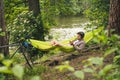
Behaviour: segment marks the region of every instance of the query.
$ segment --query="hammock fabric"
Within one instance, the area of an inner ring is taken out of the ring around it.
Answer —
[[[73,38],[66,40],[60,42],[60,44],[64,44],[66,46],[54,46],[50,43],[52,42],[38,41],[40,40],[29,39],[31,45],[36,48],[41,50],[42,51],[47,51],[56,49],[56,48],[64,52],[71,52],[75,51],[74,47],[72,46],[67,46],[68,43],[69,45],[69,41],[74,40],[75,40],[75,37],[73,37]],[[94,37],[92,36],[99,34],[99,31],[100,33],[103,28],[98,28],[98,29],[88,32],[85,33],[84,41],[87,43]]]

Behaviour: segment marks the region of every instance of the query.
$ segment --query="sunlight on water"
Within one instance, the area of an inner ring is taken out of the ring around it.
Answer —
[[[50,30],[50,34],[53,38],[53,40],[58,40],[58,41],[71,38],[71,37],[76,36],[76,33],[80,31],[83,31],[84,33],[84,29],[80,28],[54,28]]]

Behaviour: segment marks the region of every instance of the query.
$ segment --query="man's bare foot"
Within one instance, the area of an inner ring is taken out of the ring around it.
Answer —
[[[54,46],[60,46],[61,44],[60,43],[56,41],[52,41],[51,44]]]
[[[56,43],[56,41],[51,41],[51,45],[53,45],[53,47]]]

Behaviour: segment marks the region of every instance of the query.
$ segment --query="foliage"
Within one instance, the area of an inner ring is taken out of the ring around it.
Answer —
[[[62,63],[62,65],[54,67],[57,69],[61,72],[66,69],[68,69],[70,71],[74,71],[74,68],[69,65],[69,61],[65,61],[67,62]]]
[[[120,55],[118,55],[114,57],[114,63],[118,64],[119,66],[120,62]]]
[[[0,32],[0,36],[5,36],[5,33],[4,32]]]
[[[102,50],[105,50],[105,52],[103,56],[101,57],[90,57],[89,59],[85,60],[82,61],[82,64],[84,64],[83,69],[75,71],[74,70],[74,75],[82,80],[86,79],[85,78],[84,75],[85,77],[85,73],[89,73],[93,75],[91,76],[93,76],[95,80],[98,79],[103,80],[101,79],[107,80],[111,80],[116,79],[114,80],[119,80],[120,77],[118,76],[120,75],[119,70],[120,57],[120,53],[119,48],[120,50],[120,46],[119,39],[120,41],[120,36],[119,36],[115,34],[110,37],[106,36],[106,31],[102,30],[99,34],[95,35],[94,36],[93,40],[90,42],[98,45],[100,45]],[[115,54],[115,56],[113,56],[113,63],[111,64],[112,63],[108,64],[104,64],[104,60],[110,55],[112,54]],[[60,69],[62,69],[61,65],[60,67],[59,65]],[[68,68],[67,66],[66,68]]]
[[[114,64],[108,64],[108,65],[104,66],[104,64],[103,64],[103,58],[100,58],[98,57],[98,58],[91,58],[85,61],[86,64],[85,65],[84,69],[82,70],[83,72],[89,72],[89,73],[92,73],[93,76],[94,76],[95,79],[105,79],[110,76],[109,75],[114,71],[114,69],[117,69],[118,67],[117,65],[114,65]],[[98,61],[98,63],[95,62]],[[87,61],[87,63],[86,62]],[[98,70],[100,70],[98,71]],[[100,62],[100,63],[99,63]],[[98,63],[99,63],[99,64]]]
[[[66,15],[64,16],[69,15],[75,15],[80,12],[80,8],[81,9],[79,5],[77,3],[80,1],[76,0],[60,0],[59,3],[61,3],[57,5],[59,5],[58,8],[60,12],[60,15]],[[80,3],[79,2],[79,4],[80,4]]]
[[[84,79],[84,73],[81,71],[76,71],[75,70],[74,75],[82,80]]]
[[[33,39],[38,39],[39,41],[39,39],[43,40],[44,38],[44,36],[47,31],[47,29],[42,27],[44,26],[41,24],[43,24],[41,18],[41,16],[35,17],[32,12],[23,11],[25,12],[23,12],[17,16],[15,20],[14,19],[13,24],[11,24],[9,28],[11,29],[9,30],[12,30],[11,36],[12,34],[14,37],[14,41],[19,41],[15,39],[17,39],[17,37],[24,38],[28,37],[29,36],[35,38]]]
[[[102,50],[103,49],[107,50],[105,52],[105,53],[104,57],[108,56],[114,53],[115,55],[114,60],[116,64],[117,62],[117,65],[120,61],[119,60],[120,58],[119,57],[120,53],[119,48],[120,50],[120,46],[119,39],[120,41],[120,36],[116,34],[114,34],[110,37],[107,36],[107,31],[103,29],[99,34],[94,36],[93,40],[91,42],[92,45],[93,43],[97,45],[100,45]],[[105,47],[106,47],[107,48],[105,48]]]
[[[16,40],[17,37],[15,36],[19,36],[20,38],[23,37],[23,38],[31,34],[33,34],[29,37],[32,37],[36,39],[44,40],[44,37],[47,32],[48,35],[49,26],[52,25],[52,22],[50,18],[51,12],[49,11],[44,13],[44,11],[42,11],[44,9],[47,9],[42,7],[46,7],[44,5],[43,6],[41,2],[41,7],[43,8],[41,11],[42,13],[36,17],[34,16],[32,12],[28,12],[27,2],[22,0],[23,1],[19,0],[12,0],[14,1],[9,0],[5,0],[5,12],[7,13],[5,13],[7,25],[8,27],[8,29],[11,33],[11,37],[13,41],[17,41]],[[47,7],[49,10],[49,6]],[[49,13],[50,15],[48,15]]]
[[[84,68],[81,70],[74,71],[74,68],[72,67],[74,72],[73,73],[76,77],[82,80],[86,79],[85,78],[85,73],[88,73],[92,75],[90,76],[94,76],[94,79],[101,79],[99,80],[103,79],[108,80],[113,80],[114,79],[119,80],[119,76],[117,75],[119,75],[119,71],[117,70],[119,70],[119,66],[114,64],[108,64],[104,66],[103,61],[104,57],[99,57],[95,58],[97,57],[94,57],[90,58],[81,62],[84,64]],[[62,69],[63,70],[64,69],[68,69],[68,71],[70,66],[71,68],[70,64],[69,67],[63,67],[63,65],[61,65],[56,68],[60,70]],[[117,72],[114,72],[115,71]]]
[[[40,0],[41,13],[41,17],[44,25],[46,27],[47,26],[49,28],[53,26],[53,25],[57,25],[56,24],[53,18],[54,18],[57,13],[55,7],[56,6],[52,6],[50,0]]]
[[[99,26],[107,26],[108,21],[109,9],[110,0],[87,0],[88,3],[90,3],[90,7],[84,11],[84,13],[86,16],[87,17],[92,21],[92,24]]]
[[[43,12],[44,10],[46,13],[46,11],[50,13],[51,11],[52,13],[51,14],[54,16],[69,16],[73,15],[71,16],[76,15],[82,15],[84,10],[87,9],[86,2],[88,5],[90,3],[87,3],[87,1],[85,0],[45,0],[47,1],[41,0]]]
[[[47,70],[47,67],[43,66],[44,65],[40,65],[38,66],[34,66],[33,69],[31,69],[25,68],[25,74],[23,78],[23,79],[28,80],[42,80],[40,76],[41,74]]]
[[[16,76],[19,80],[22,80],[23,75],[24,71],[22,66],[18,65],[16,65],[12,66],[13,62],[13,61],[8,59],[4,59],[3,55],[0,55],[0,62],[1,64],[0,69],[0,73],[4,75],[1,75],[5,77],[4,73],[5,74],[8,74]]]
[[[28,9],[26,6],[26,2],[23,1],[25,0],[11,0],[13,1],[9,0],[4,0],[5,6],[5,19],[7,23],[8,24],[12,22],[17,16],[18,14],[24,11],[27,11]]]
[[[23,80],[25,75],[28,75],[32,73],[33,74],[29,76],[29,80],[40,80],[42,79],[38,76],[36,75],[38,75],[45,70],[45,67],[44,67],[40,66],[42,67],[31,69],[33,70],[27,69],[27,70],[28,71],[30,72],[27,72],[26,73],[26,68],[25,68],[22,66],[18,64],[14,64],[14,61],[13,60],[5,59],[3,55],[0,55],[0,80],[5,80],[7,77],[8,80],[11,79],[19,80]],[[12,74],[12,78],[11,76]]]
[[[109,3],[110,0],[40,0],[41,13],[39,16],[35,17],[32,12],[28,12],[28,9],[26,0],[4,0],[5,4],[5,18],[7,23],[8,29],[11,33],[11,39],[16,42],[22,39],[28,38],[30,37],[39,40],[44,40],[44,36],[47,34],[48,36],[48,33],[50,26],[55,25],[54,21],[52,18],[56,16],[66,16],[81,15],[83,14],[91,20],[92,24],[88,25],[91,26],[107,26],[108,21]],[[93,57],[88,59],[82,62],[85,64],[84,69],[77,71],[73,70],[75,69],[69,65],[69,62],[66,62],[61,65],[56,67],[58,69],[61,71],[62,71],[65,69],[67,69],[73,72],[75,76],[83,80],[85,77],[84,73],[91,73],[94,77],[96,79],[112,80],[114,79],[119,80],[120,76],[119,68],[120,60],[120,44],[119,39],[120,41],[120,36],[116,35],[112,35],[111,37],[108,37],[106,31],[102,30],[101,33],[97,34],[98,35],[95,34],[93,39],[91,40],[90,44],[93,44],[100,45],[102,50],[106,50],[104,56],[100,57]],[[0,69],[0,80],[4,80],[6,78],[5,74],[14,75],[17,79],[21,79],[22,80],[24,75],[33,76],[35,76],[30,80],[37,80],[41,79],[37,76],[35,75],[38,75],[45,71],[47,69],[43,66],[33,68],[33,70],[25,69],[25,73],[24,74],[24,69],[22,66],[18,65],[13,65],[13,61],[12,60],[4,59],[4,57],[2,56],[0,56],[0,64],[1,62]],[[115,56],[113,60],[114,64],[109,64],[105,65],[103,64],[103,60],[108,56],[112,54],[113,54],[114,52]],[[0,36],[4,36],[6,34],[0,30]],[[34,53],[39,53],[35,51],[37,50],[33,50]]]
[[[47,67],[46,67],[42,65],[40,66],[36,66],[32,68],[34,69],[31,69],[25,68],[25,77],[28,76],[33,76],[38,75],[47,70]]]
[[[99,31],[101,32],[97,34],[93,33],[94,35],[94,36],[90,43],[93,44],[104,46],[109,46],[109,49],[111,47],[118,48],[119,47],[118,43],[119,44],[120,35],[119,37],[117,34],[114,34],[110,37],[108,37],[108,33],[107,30],[103,29],[105,28],[100,28],[103,30]],[[93,28],[93,30],[94,30],[94,29]]]
[[[110,37],[108,37],[106,32],[105,30],[101,30],[103,31],[98,35],[97,36],[95,35],[93,39],[92,43],[96,43],[97,45],[101,45],[101,49],[103,50],[104,48],[105,52],[104,55],[100,58],[92,58],[88,59],[84,69],[82,71],[87,68],[89,70],[85,70],[89,72],[90,69],[90,73],[91,73],[98,79],[112,80],[114,79],[119,80],[119,75],[118,77],[119,73],[119,69],[120,57],[119,58],[120,52],[119,53],[120,46],[118,45],[120,45],[119,41],[120,37],[120,36],[119,36],[115,34]],[[104,66],[103,61],[104,59],[110,55],[112,54],[116,54],[115,55],[113,59],[114,64],[113,62],[113,64],[109,64]],[[116,70],[116,72],[113,71]]]

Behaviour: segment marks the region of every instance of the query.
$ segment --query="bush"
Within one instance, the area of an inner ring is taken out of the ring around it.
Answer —
[[[11,30],[12,40],[16,42],[17,41],[19,41],[20,38],[32,37],[32,38],[40,40],[44,40],[45,33],[49,32],[48,31],[48,28],[44,26],[43,21],[41,17],[41,15],[40,15],[36,17],[34,16],[32,12],[29,12],[25,11],[21,13],[15,18],[17,19],[14,19],[13,24],[12,22],[9,26],[10,32]],[[20,37],[17,39],[18,35]]]

